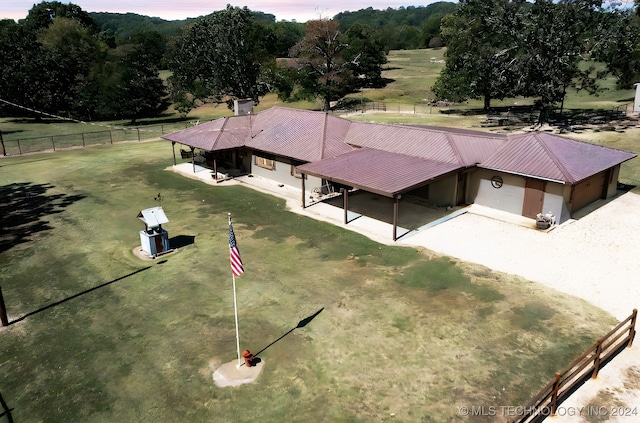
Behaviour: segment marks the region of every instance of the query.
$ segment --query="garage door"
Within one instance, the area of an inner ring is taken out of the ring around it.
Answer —
[[[573,189],[573,198],[571,211],[576,211],[597,200],[605,197],[607,183],[608,181],[608,171],[604,171],[593,176],[575,185]]]

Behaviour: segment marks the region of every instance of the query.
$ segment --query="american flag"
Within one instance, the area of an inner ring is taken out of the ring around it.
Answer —
[[[244,271],[243,265],[239,250],[234,233],[231,222],[229,222],[229,241],[230,255],[231,269],[234,276],[240,276]]]

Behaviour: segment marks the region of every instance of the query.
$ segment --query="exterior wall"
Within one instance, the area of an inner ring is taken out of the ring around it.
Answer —
[[[606,198],[609,198],[614,196],[617,192],[617,185],[621,166],[617,165],[611,169],[611,175],[607,189]]]
[[[522,216],[525,188],[525,177],[481,169],[469,175],[469,199],[477,204]],[[570,186],[546,181],[542,213],[552,212],[556,217],[556,221],[560,223],[570,218],[567,204],[570,196]],[[491,178],[497,175],[503,179],[503,185],[499,188],[493,188]]]
[[[249,158],[249,164],[252,174],[272,181],[279,184],[283,184],[293,188],[301,190],[302,186],[301,179],[292,175],[291,172],[292,161],[286,158],[275,156],[275,169],[267,169],[255,164],[255,155],[251,154],[247,155]],[[321,187],[322,183],[322,179],[308,175],[305,183],[305,187],[308,192],[312,192],[315,187]]]
[[[468,199],[472,202],[477,204],[515,214],[521,215],[523,206],[524,197],[525,179],[522,177],[479,168],[477,171],[469,175],[468,185],[469,193]],[[494,188],[491,183],[491,178],[497,175],[503,178],[503,185],[499,188]]]
[[[429,203],[433,203],[439,206],[454,206],[456,202],[457,174],[453,174],[443,179],[434,182],[429,185],[429,197],[428,199]]]
[[[571,217],[567,206],[568,202],[565,202],[565,193],[567,190],[570,194],[570,186],[553,182],[547,182],[545,188],[544,200],[542,212],[543,213],[551,212],[556,218],[556,223],[562,223]]]

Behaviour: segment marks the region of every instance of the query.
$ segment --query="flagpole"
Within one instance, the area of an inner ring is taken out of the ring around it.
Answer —
[[[232,270],[233,290],[234,309],[235,323],[236,341],[238,362],[236,366],[238,369],[241,365],[241,361],[240,348],[239,338],[238,317],[238,313],[237,300],[236,289],[235,274]],[[232,231],[231,220],[231,213],[228,213],[228,218],[229,222],[230,232]]]
[[[233,281],[233,290],[235,321],[236,340],[237,348],[238,364],[235,366],[239,368],[241,366],[241,362],[240,347],[239,339],[238,318],[238,312],[237,305],[236,290],[235,275],[232,275]]]

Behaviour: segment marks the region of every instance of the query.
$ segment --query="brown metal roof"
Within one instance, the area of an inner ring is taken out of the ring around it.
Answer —
[[[307,162],[312,162],[339,155],[354,150],[343,141],[352,121],[330,115],[326,113],[275,107],[260,113],[253,117],[251,137],[245,141],[247,147]]]
[[[390,197],[422,186],[443,175],[458,170],[458,165],[385,151],[367,148],[363,148],[332,158],[312,163],[308,163],[297,167],[298,171],[331,181]]]
[[[162,137],[165,139],[209,151],[224,150],[245,146],[272,154],[312,163],[344,155],[353,151],[354,147],[363,148],[356,153],[347,155],[343,160],[333,160],[314,167],[304,168],[327,179],[332,179],[329,170],[335,171],[335,177],[348,177],[350,182],[344,181],[347,185],[360,186],[374,192],[397,193],[421,181],[427,181],[456,169],[474,166],[571,184],[635,157],[635,154],[578,141],[546,133],[532,133],[508,136],[449,128],[380,124],[351,121],[321,112],[275,107],[254,115],[226,117]],[[341,163],[351,168],[342,170],[334,167]],[[383,174],[372,175],[369,169],[375,169]],[[356,176],[357,171],[364,174],[360,177]],[[385,161],[394,164],[386,167]],[[377,149],[380,153],[369,152]]]
[[[162,136],[162,138],[182,144],[208,151],[224,150],[243,146],[250,133],[250,123],[249,116],[232,116],[219,119],[192,127],[181,131]]]
[[[541,132],[532,133],[509,136],[509,141],[485,161],[481,163],[479,167],[572,184],[576,183],[593,175],[636,157],[636,154],[592,144],[574,140],[559,136]]]
[[[471,166],[484,160],[497,149],[506,142],[506,137],[501,135],[486,134],[475,131],[463,131],[456,129],[399,125],[379,124],[359,122],[353,122],[345,141],[355,146],[366,147],[444,162],[457,164],[461,167]]]

